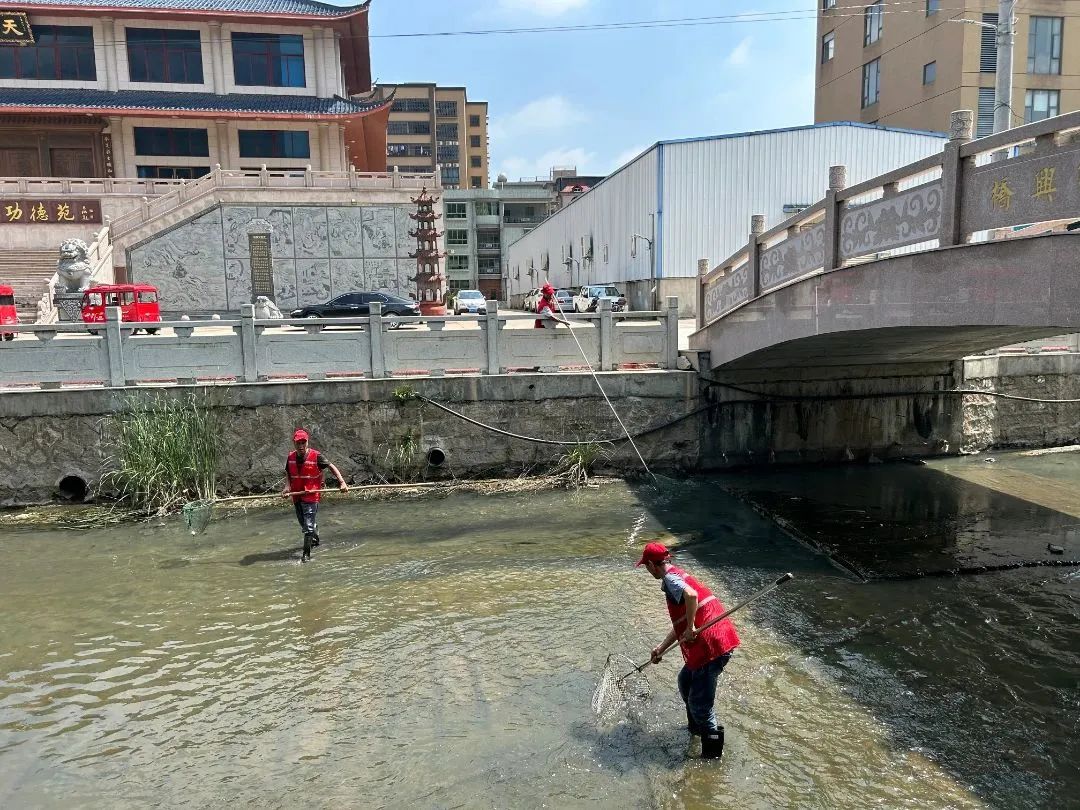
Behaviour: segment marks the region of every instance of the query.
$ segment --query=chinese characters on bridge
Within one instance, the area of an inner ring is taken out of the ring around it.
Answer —
[[[22,224],[26,225],[41,224],[102,224],[101,200],[82,200],[28,199],[8,200],[0,199],[0,225]]]

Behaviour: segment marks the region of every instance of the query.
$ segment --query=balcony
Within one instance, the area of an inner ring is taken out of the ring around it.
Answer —
[[[499,242],[479,241],[476,246],[477,253],[482,254],[499,253],[501,250],[501,246]]]
[[[512,214],[508,214],[503,217],[503,223],[508,225],[523,226],[534,226],[539,224],[544,220],[544,216],[535,215],[531,216]]]

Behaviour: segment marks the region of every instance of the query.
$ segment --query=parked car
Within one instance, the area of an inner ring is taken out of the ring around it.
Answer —
[[[486,300],[483,294],[480,290],[462,290],[458,292],[454,305],[454,314],[486,314]]]
[[[14,291],[12,287],[4,285],[0,285],[0,326],[7,325],[18,324],[18,319],[14,296]],[[0,336],[4,340],[13,340],[17,334],[17,331],[11,330],[0,329]]]
[[[580,313],[597,311],[600,299],[606,299],[611,301],[613,312],[624,311],[627,307],[626,297],[613,285],[588,285],[581,287],[578,293],[574,298],[574,310]]]
[[[342,318],[362,317],[370,315],[370,303],[377,302],[382,303],[382,314],[390,323],[391,328],[398,328],[401,323],[400,319],[406,317],[419,317],[421,313],[419,303],[415,300],[381,292],[349,292],[338,296],[323,304],[309,305],[292,311],[290,318],[308,318],[312,319],[341,317]]]
[[[558,289],[555,294],[558,309],[565,313],[569,313],[574,311],[574,301],[573,303],[574,294],[572,290],[566,289]]]
[[[528,312],[535,312],[540,298],[540,290],[537,288],[533,288],[526,293],[523,302],[524,309]]]
[[[82,301],[81,314],[84,323],[105,323],[107,307],[120,307],[122,322],[147,323],[160,323],[161,319],[157,289],[151,285],[139,284],[94,285],[84,292]],[[156,334],[160,327],[145,327],[147,334]],[[90,334],[98,334],[93,329]],[[134,329],[133,334],[140,330]]]

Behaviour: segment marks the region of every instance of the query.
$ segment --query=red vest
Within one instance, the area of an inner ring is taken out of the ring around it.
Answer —
[[[542,315],[545,310],[549,310],[553,315],[557,314],[553,303],[547,299],[541,298],[537,305],[537,313]],[[544,328],[544,321],[538,318],[534,323],[534,328]]]
[[[674,628],[680,639],[679,643],[686,665],[691,669],[698,669],[713,660],[731,651],[739,645],[740,641],[734,626],[730,619],[726,619],[713,625],[702,633],[695,642],[688,644],[681,640],[681,635],[686,629],[686,609],[685,600],[681,603],[675,603],[667,599],[667,608]],[[725,612],[724,606],[711,592],[708,588],[682,570],[669,564],[668,572],[677,574],[697,593],[698,605],[694,623],[697,628]]]
[[[319,502],[321,497],[318,491],[323,488],[323,474],[317,465],[318,451],[309,448],[306,457],[302,463],[298,465],[296,451],[291,451],[287,457],[286,469],[290,491],[303,494],[293,496],[294,501],[299,500],[303,502]]]

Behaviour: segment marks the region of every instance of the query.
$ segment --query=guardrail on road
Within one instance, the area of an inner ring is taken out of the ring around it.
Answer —
[[[670,296],[663,311],[611,313],[609,302],[598,314],[568,315],[575,333],[561,326],[556,329],[506,328],[511,322],[534,321],[534,314],[499,314],[497,302],[489,301],[486,315],[422,317],[425,328],[391,328],[397,321],[382,316],[380,305],[373,304],[370,317],[317,320],[255,320],[253,305],[245,305],[239,320],[166,322],[151,325],[169,334],[133,335],[148,325],[120,322],[118,308],[108,308],[105,324],[63,323],[19,326],[19,340],[0,342],[0,387],[58,388],[64,385],[97,385],[108,387],[169,383],[189,384],[200,381],[253,382],[293,379],[319,380],[337,377],[382,377],[455,373],[500,374],[523,369],[553,372],[585,368],[585,362],[574,341],[575,335],[593,368],[603,370],[633,367],[675,368],[678,354],[678,299]]]

